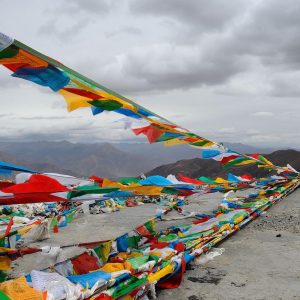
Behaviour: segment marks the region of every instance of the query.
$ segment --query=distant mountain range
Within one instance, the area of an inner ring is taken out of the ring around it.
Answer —
[[[187,146],[165,147],[159,144],[150,145],[145,143],[94,143],[96,144],[73,143],[65,141],[53,142],[41,141],[39,142],[0,142],[0,159],[5,161],[22,165],[40,172],[53,172],[64,173],[77,176],[84,176],[95,175],[113,178],[128,176],[135,176],[153,169],[162,165],[173,163],[180,160],[196,158],[195,163],[200,162],[201,151],[197,149]],[[274,149],[268,148],[256,148],[242,144],[224,143],[228,147],[242,153],[271,153]],[[204,160],[202,164],[206,171],[208,161]]]
[[[0,151],[0,161],[4,161],[10,163],[21,166],[26,167],[32,170],[40,172],[52,172],[64,174],[67,174],[75,176],[80,177],[81,175],[71,170],[61,167],[57,165],[48,163],[40,162],[32,162],[24,161],[15,157],[11,155]]]
[[[230,168],[225,170],[218,162],[211,159],[194,158],[192,159],[180,160],[174,163],[163,165],[156,168],[145,174],[148,176],[153,175],[159,175],[166,176],[170,174],[176,175],[181,173],[193,178],[197,178],[201,176],[208,176],[213,178],[218,177],[226,177],[227,173],[230,172],[234,173],[236,175],[241,175],[245,173],[249,173],[253,176],[258,177],[265,176],[271,173],[263,169],[257,168],[257,166],[247,166]],[[297,170],[300,170],[300,152],[295,150],[280,150],[264,156],[277,165],[282,166],[286,166],[288,163],[292,166]]]
[[[143,157],[120,150],[112,145],[107,143],[95,144],[76,144],[65,142],[42,142],[20,143],[0,143],[0,150],[3,154],[8,153],[12,156],[23,162],[23,166],[34,168],[38,171],[43,172],[55,172],[71,174],[79,176],[88,176],[94,174],[100,176],[112,177],[136,175],[144,171],[152,168],[151,163],[147,163]]]

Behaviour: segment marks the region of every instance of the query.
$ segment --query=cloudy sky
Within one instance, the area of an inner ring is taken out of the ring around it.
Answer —
[[[25,0],[1,0],[0,31],[21,41],[106,86],[117,91],[172,121],[201,135],[219,141],[231,141],[263,146],[294,147],[300,148],[300,100],[300,6],[297,0],[163,0],[65,0],[55,1]],[[93,118],[87,108],[68,114],[65,103],[60,96],[28,82],[12,78],[6,69],[0,67],[0,138],[6,140],[67,140],[75,142],[137,140],[129,130],[125,131],[119,115],[110,112]]]

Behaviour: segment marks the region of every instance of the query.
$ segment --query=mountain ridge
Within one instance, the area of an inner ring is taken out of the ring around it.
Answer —
[[[270,172],[266,170],[258,168],[256,165],[252,166],[243,166],[224,169],[219,162],[209,159],[193,158],[195,159],[190,159],[180,160],[174,163],[163,165],[159,167],[155,168],[150,171],[146,173],[147,176],[156,175],[166,176],[170,174],[176,175],[182,173],[190,177],[195,178],[202,176],[206,176],[214,178],[217,177],[225,177],[230,172],[231,172],[237,175],[241,175],[245,173],[249,173],[255,177],[261,177],[270,175]],[[290,149],[286,150],[278,150],[264,156],[276,165],[282,166],[286,166],[286,164],[289,164],[296,169],[300,170],[300,151]]]
[[[74,143],[67,141],[8,142],[0,141],[0,151],[7,156],[8,160],[2,159],[8,162],[16,163],[41,172],[52,172],[65,173],[76,176],[86,177],[92,175],[114,178],[130,176],[137,176],[162,165],[172,163],[184,159],[190,159],[201,156],[201,150],[184,145],[175,147],[166,147],[158,143],[150,145],[145,143]],[[258,148],[238,143],[238,144],[223,143],[228,147],[240,152],[267,152],[273,150],[265,148]]]

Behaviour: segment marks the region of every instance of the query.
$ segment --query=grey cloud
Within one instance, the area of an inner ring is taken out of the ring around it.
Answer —
[[[166,45],[161,47],[144,49],[133,54],[129,54],[126,58],[123,71],[130,76],[138,78],[145,78],[148,80],[149,88],[153,90],[184,88],[191,88],[196,86],[216,84],[220,83],[227,79],[230,75],[235,74],[243,70],[244,66],[240,63],[238,58],[234,61],[222,56],[220,52],[219,55],[209,54],[202,51],[200,47],[190,48]]]
[[[85,12],[99,14],[103,14],[109,12],[112,5],[112,1],[110,0],[84,0],[86,1],[78,0],[73,0],[71,1],[64,1],[63,5],[63,9],[66,14],[66,12],[71,13],[78,13],[83,11]]]
[[[1,89],[9,89],[14,87],[18,87],[20,83],[20,81],[16,80],[15,79],[10,77],[11,71],[8,72],[4,72],[7,70],[0,70],[0,85]],[[0,66],[1,69],[4,69],[2,68],[4,67]]]
[[[122,36],[125,34],[126,35],[140,36],[142,33],[142,31],[138,28],[131,26],[126,26],[118,30],[112,31],[107,32],[105,35],[106,37],[111,38]]]
[[[75,36],[77,34],[83,30],[91,21],[88,17],[84,17],[74,18],[67,23],[69,24],[62,24],[58,23],[56,18],[52,17],[41,26],[38,31],[41,34],[50,35],[64,41],[68,41],[72,40]]]
[[[212,0],[208,1],[200,0],[194,1],[196,0],[166,0],[162,1],[158,0],[154,0],[150,1],[146,0],[132,0],[129,4],[131,11],[135,13],[152,15],[179,21],[182,25],[191,25],[197,27],[198,30],[215,30],[220,29],[223,27],[241,12],[246,6],[246,2],[236,0],[228,1]]]
[[[122,30],[122,32],[132,35],[136,35],[138,36],[142,34],[142,30],[136,27],[130,26],[125,26]]]
[[[3,140],[16,141],[42,141],[40,140],[55,141],[68,140],[74,142],[88,142],[111,141],[109,142],[117,141],[128,140],[136,141],[131,132],[124,132],[124,130],[116,126],[110,126],[110,124],[96,123],[90,120],[88,121],[83,121],[75,123],[70,122],[66,123],[59,123],[53,122],[50,127],[50,124],[40,123],[39,128],[31,126],[23,126],[23,128],[13,127],[6,127],[4,131],[0,129],[0,135]]]
[[[268,1],[232,1],[228,2],[218,0],[206,1],[191,1],[171,0],[161,1],[129,0],[130,17],[149,15],[154,25],[153,30],[159,29],[162,25],[156,22],[157,18],[172,20],[178,23],[171,35],[160,36],[158,31],[158,42],[135,47],[122,47],[120,54],[110,58],[103,64],[102,58],[95,61],[94,57],[77,58],[83,62],[78,69],[88,74],[106,85],[122,92],[132,94],[148,91],[165,91],[177,89],[188,89],[206,86],[212,86],[222,92],[219,86],[256,67],[255,63],[262,64],[270,86],[257,90],[260,94],[264,88],[269,95],[278,96],[298,95],[294,79],[291,86],[286,82],[280,82],[272,78],[275,72],[280,73],[287,70],[299,68],[300,34],[299,30],[300,24],[300,8],[294,0],[288,0],[284,2],[278,0]],[[64,40],[71,37],[89,23],[91,18],[87,16],[87,12],[109,12],[115,4],[111,1],[76,1],[62,1],[63,12],[78,10],[77,18],[69,18],[63,23],[62,19],[51,17],[38,31],[49,34]],[[106,33],[106,37],[120,37],[127,34],[140,36],[140,29],[136,26],[129,24],[122,27],[119,22],[116,29]],[[190,43],[185,43],[179,35],[188,36]],[[152,30],[144,26],[145,35]],[[282,85],[284,89],[276,88]],[[228,94],[224,88],[223,93]],[[120,6],[125,7],[123,2]]]
[[[295,132],[286,132],[282,133],[279,129],[273,128],[272,132],[265,132],[264,130],[258,131],[259,130],[243,131],[238,131],[234,133],[225,135],[223,134],[216,134],[218,133],[212,135],[216,140],[230,142],[234,142],[238,141],[244,144],[251,145],[256,145],[262,147],[268,147],[270,146],[282,149],[286,149],[290,147],[297,149],[299,149],[300,143],[299,145],[300,134]]]
[[[271,77],[271,82],[272,88],[270,92],[272,96],[279,97],[300,97],[300,87],[298,83],[299,83],[300,79],[300,70],[298,71],[284,72],[274,75],[272,79]]]
[[[15,132],[17,133],[6,135],[1,135],[1,140],[13,142],[28,141],[26,142],[37,141],[55,141],[70,140],[70,135],[63,132],[52,133],[46,132],[48,133],[30,133],[18,132],[20,133]]]
[[[173,89],[177,87],[188,88],[197,86],[210,85],[216,86],[224,83],[242,72],[247,73],[261,64],[266,78],[265,86],[261,86],[259,93],[264,92],[274,96],[298,96],[297,79],[291,75],[289,83],[283,79],[281,83],[274,75],[289,71],[298,71],[300,67],[300,17],[300,7],[295,0],[279,1],[281,0],[254,1],[244,2],[241,6],[233,2],[211,1],[203,3],[202,1],[158,1],[134,0],[130,2],[130,7],[133,12],[150,15],[153,19],[163,17],[177,20],[180,24],[176,27],[177,35],[165,40],[169,47],[168,56],[164,55],[162,48],[159,56],[157,52],[140,49],[141,52],[147,53],[144,57],[136,51],[126,54],[119,69],[122,74],[129,75],[132,79],[137,78],[144,78],[144,82],[138,87],[152,89],[156,87],[163,90]],[[190,65],[184,54],[179,54],[172,50],[181,48],[190,49],[189,57],[194,59],[194,65]],[[195,55],[191,54],[195,48],[201,49],[201,55]],[[187,69],[189,74],[178,68],[178,62]],[[161,72],[160,65],[165,67],[164,76]],[[209,32],[218,28],[219,32]],[[205,29],[204,36],[202,32],[202,25]]]
[[[114,86],[122,92],[129,93],[135,93],[141,91],[156,91],[180,89],[187,89],[209,85],[215,85],[223,83],[231,76],[243,71],[247,68],[247,62],[242,57],[234,56],[228,56],[212,49],[203,49],[199,46],[192,47],[186,46],[178,46],[167,44],[157,44],[159,45],[147,46],[138,48],[126,54],[122,54],[104,66],[94,69],[97,72],[91,73],[92,77],[101,80],[105,85]],[[89,68],[86,63],[83,68]]]
[[[12,20],[4,11],[0,11],[0,17],[3,22],[3,31],[20,38],[25,43],[50,55],[109,88],[134,97],[137,102],[174,121],[185,127],[192,128],[201,135],[219,140],[228,139],[257,144],[264,140],[274,144],[279,136],[284,143],[298,143],[299,118],[296,113],[300,109],[299,102],[290,97],[299,97],[300,23],[300,7],[297,1],[262,0],[238,1],[200,1],[158,0],[92,1],[63,1],[37,5],[31,0],[19,3],[15,0],[7,1],[8,9],[14,9],[16,18]],[[44,133],[41,138],[33,129],[34,118],[29,122],[15,119],[9,124],[3,116],[0,132],[8,138],[15,136],[25,139],[33,135],[36,139],[103,140],[132,139],[130,131],[125,133],[109,123],[106,128],[107,118],[103,113],[96,122],[86,123],[79,119],[68,120],[65,102],[49,90],[21,80],[10,79],[7,74],[0,72],[2,106],[1,113],[12,112],[22,116],[42,116],[45,110],[45,118],[37,119],[38,129]],[[253,114],[259,111],[267,112],[271,109],[276,118],[254,118]],[[66,115],[66,120],[58,119],[48,122],[46,114],[56,115]],[[18,88],[22,83],[29,88]],[[231,127],[236,128],[236,132],[229,132]],[[45,103],[47,111],[42,108],[41,103]],[[83,114],[90,121],[92,116]],[[218,128],[223,128],[223,132],[218,132]],[[129,11],[125,6],[129,2]],[[29,4],[32,10],[27,10]],[[74,39],[69,38],[74,33]]]
[[[52,109],[61,110],[66,111],[66,108],[67,106],[64,100],[63,102],[62,99],[60,99],[55,101],[54,101],[51,106]]]
[[[35,121],[36,120],[65,120],[66,118],[66,116],[32,116],[28,117],[15,117],[15,118],[23,120],[31,120]],[[68,116],[68,119],[81,119],[84,117],[80,116]],[[0,116],[1,118],[1,114]]]
[[[71,40],[80,33],[91,23],[95,20],[95,16],[101,15],[101,18],[105,17],[108,12],[110,12],[113,6],[113,2],[110,0],[87,0],[83,1],[79,0],[74,0],[70,1],[62,1],[57,5],[50,8],[45,11],[47,17],[43,23],[38,29],[38,34],[43,34],[50,35],[57,38],[62,41],[69,41]]]
[[[232,127],[223,127],[225,128],[221,128],[217,131],[220,133],[225,134],[233,134],[237,132],[236,128]]]
[[[14,115],[11,113],[4,114],[6,113],[2,114],[0,114],[0,118],[4,118],[11,117]]]
[[[257,117],[271,117],[275,115],[271,112],[267,111],[258,111],[260,112],[256,112],[252,114],[252,116]]]
[[[53,5],[53,7],[46,9],[45,14],[48,18],[44,19],[42,25],[38,29],[38,34],[45,34],[50,35],[57,38],[62,41],[69,41],[76,37],[91,23],[95,23],[98,17],[104,18],[116,6],[112,0],[87,0],[83,1],[79,0],[74,0],[70,1],[62,1],[57,5]]]
[[[228,40],[226,49],[241,55],[252,55],[258,57],[264,65],[274,67],[280,67],[284,69],[299,69],[300,65],[300,59],[299,55],[300,47],[300,34],[299,30],[300,22],[300,7],[296,0],[279,1],[281,0],[268,0],[259,2],[253,9],[249,15],[240,26],[234,28],[230,39]]]

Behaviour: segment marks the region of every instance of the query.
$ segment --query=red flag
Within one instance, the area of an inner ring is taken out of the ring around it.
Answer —
[[[63,90],[67,90],[65,91],[75,94],[92,99],[92,100],[105,99],[105,98],[101,96],[96,94],[89,91],[84,90],[76,88],[63,88]]]
[[[251,181],[255,179],[250,175],[248,174],[243,174],[245,175],[241,175],[240,177],[247,180]]]
[[[70,190],[61,184],[56,180],[45,175],[37,174],[33,174],[29,179],[27,182],[13,185],[2,190],[5,193],[21,194],[34,193],[48,193],[65,192]]]
[[[232,160],[237,158],[239,156],[235,154],[232,155],[228,156],[224,156],[219,162],[223,165],[225,165]]]
[[[153,143],[167,130],[164,130],[160,129],[155,126],[151,125],[149,125],[144,127],[133,129],[132,129],[135,135],[137,135],[144,134],[147,138],[149,142],[149,143]]]
[[[53,228],[53,232],[56,233],[60,232],[59,231],[57,223]]]
[[[47,193],[43,193],[35,192],[37,193],[32,192],[34,193],[30,193],[22,194],[23,193],[13,195],[9,195],[2,198],[0,196],[0,205],[21,204],[37,203],[46,202],[60,202],[67,201],[67,199]]]
[[[193,184],[200,185],[205,185],[208,184],[199,180],[190,178],[181,174],[178,174],[178,178],[182,181]]]
[[[104,179],[96,176],[94,175],[92,176],[90,176],[89,179],[93,180],[95,182],[101,187],[102,187]]]
[[[5,232],[4,237],[8,236],[14,223],[13,218],[11,218],[9,222]]]
[[[185,271],[186,267],[186,263],[184,259],[182,257],[180,270],[178,270],[178,272],[164,280],[163,278],[161,282],[158,282],[157,286],[160,288],[167,288],[165,289],[177,288],[179,287],[183,278],[183,275]]]

